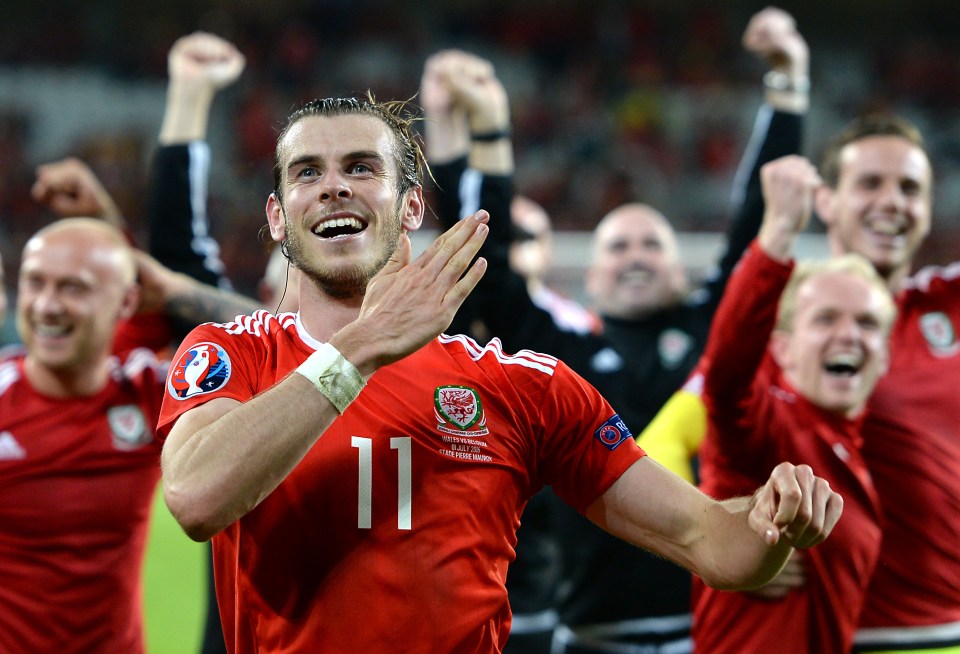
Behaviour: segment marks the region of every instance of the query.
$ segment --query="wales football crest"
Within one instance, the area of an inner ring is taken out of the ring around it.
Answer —
[[[152,440],[152,433],[146,429],[146,421],[142,412],[138,406],[134,405],[111,406],[107,411],[107,420],[111,430],[114,447],[121,450],[132,450],[143,446]]]
[[[931,312],[922,315],[919,320],[920,329],[932,352],[935,356],[944,357],[956,355],[959,347],[954,329],[949,317],[944,312]]]
[[[485,419],[480,398],[475,390],[471,387],[450,385],[435,388],[435,413],[438,423],[437,427],[441,431],[448,433],[473,437],[485,435],[489,433],[485,426]]]

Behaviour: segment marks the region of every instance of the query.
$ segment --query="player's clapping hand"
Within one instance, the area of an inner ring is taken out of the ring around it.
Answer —
[[[449,326],[456,312],[479,281],[486,269],[486,262],[483,258],[473,261],[488,233],[488,213],[482,210],[462,220],[438,237],[421,255],[412,260],[411,244],[406,234],[402,235],[398,248],[383,269],[369,281],[358,319],[336,333],[331,341],[363,374],[368,375],[378,368],[398,360],[419,349]]]

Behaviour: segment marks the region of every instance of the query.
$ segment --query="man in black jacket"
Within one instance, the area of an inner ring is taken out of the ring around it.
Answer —
[[[489,63],[462,51],[445,51],[427,61],[420,100],[425,109],[427,154],[437,185],[436,203],[439,216],[447,224],[481,207],[490,212],[490,235],[481,254],[489,260],[487,274],[462,309],[450,331],[463,331],[478,318],[509,352],[529,347],[561,358],[599,390],[633,429],[642,430],[672,393],[681,386],[703,350],[713,314],[734,265],[759,228],[763,210],[758,168],[765,162],[800,150],[802,116],[807,109],[807,47],[788,14],[771,8],[754,16],[744,36],[744,46],[770,64],[765,100],[742,170],[750,173],[737,179],[745,185],[718,269],[700,288],[688,290],[674,232],[665,218],[650,206],[639,204],[623,205],[602,219],[595,232],[592,262],[587,273],[586,290],[604,322],[602,334],[581,334],[559,328],[549,314],[531,301],[524,280],[510,269],[507,254],[510,242],[509,211],[514,171],[507,96]],[[631,644],[652,652],[690,652],[690,576],[677,566],[617,541],[572,511],[546,499],[543,513],[526,512],[519,534],[518,557],[507,579],[516,615],[508,652],[543,652],[552,633],[553,652],[579,653],[612,651],[609,646]],[[555,588],[542,586],[557,563],[548,557],[560,551],[561,583]]]

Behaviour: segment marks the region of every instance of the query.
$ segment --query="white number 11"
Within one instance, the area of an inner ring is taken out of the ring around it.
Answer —
[[[353,436],[351,440],[352,446],[358,449],[358,517],[357,526],[361,529],[370,529],[372,522],[372,504],[373,472],[372,439],[363,437]],[[397,450],[398,466],[398,489],[397,528],[401,530],[410,530],[412,520],[411,437],[395,437],[390,439],[390,448]]]

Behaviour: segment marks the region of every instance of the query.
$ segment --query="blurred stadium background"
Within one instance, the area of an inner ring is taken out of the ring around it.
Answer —
[[[241,81],[218,97],[210,127],[214,159],[210,204],[214,233],[222,244],[224,260],[239,290],[252,291],[267,258],[257,239],[269,186],[275,128],[296,104],[315,97],[373,90],[379,98],[411,98],[416,92],[424,58],[442,47],[461,47],[492,59],[511,96],[518,169],[517,189],[545,205],[562,234],[556,281],[577,296],[586,236],[605,211],[627,200],[645,201],[661,209],[682,233],[690,264],[695,270],[709,263],[728,219],[732,179],[762,95],[760,64],[741,50],[739,38],[750,16],[767,3],[678,0],[422,0],[414,3],[379,0],[164,0],[154,2],[107,0],[61,3],[42,1],[4,4],[0,29],[0,242],[9,293],[24,239],[51,217],[29,199],[35,165],[73,154],[91,164],[138,232],[147,167],[163,109],[167,50],[177,37],[199,28],[233,40],[249,60]],[[936,0],[849,0],[842,2],[811,1],[780,4],[794,15],[811,48],[812,105],[806,134],[806,154],[817,159],[825,139],[855,115],[869,109],[891,108],[918,122],[927,137],[936,169],[935,233],[922,253],[921,263],[954,260],[960,229],[960,3]],[[198,592],[204,574],[202,549],[186,541],[159,504],[147,571],[149,628],[152,654],[193,652],[203,608]]]

